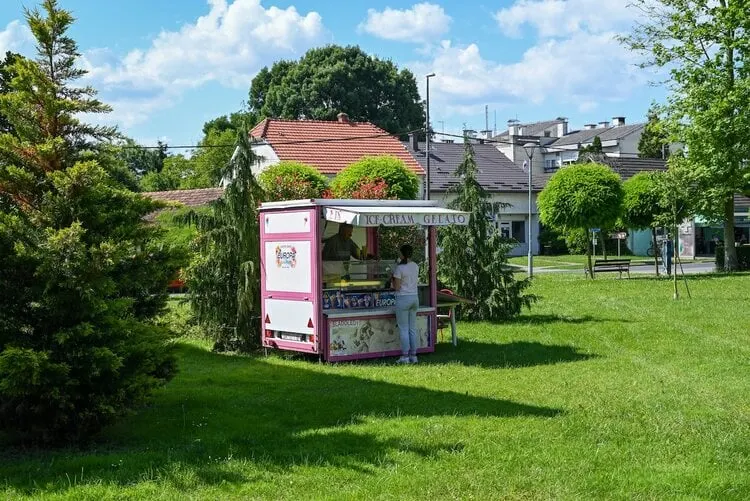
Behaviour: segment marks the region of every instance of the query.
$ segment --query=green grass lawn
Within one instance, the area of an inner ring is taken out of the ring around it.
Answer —
[[[577,274],[537,276],[532,287],[541,302],[515,322],[498,325],[460,323],[458,348],[441,342],[435,354],[423,356],[419,365],[402,367],[383,361],[329,365],[298,358],[217,355],[196,341],[179,344],[180,374],[155,395],[150,405],[105,431],[97,444],[84,450],[40,451],[3,451],[0,461],[0,496],[75,499],[225,499],[229,498],[342,499],[749,499],[750,490],[750,276],[704,276],[690,281],[693,300],[671,301],[671,282],[647,278],[585,280]]]

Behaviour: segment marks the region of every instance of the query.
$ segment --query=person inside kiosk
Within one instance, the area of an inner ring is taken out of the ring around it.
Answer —
[[[343,223],[339,225],[338,232],[324,241],[324,245],[322,253],[322,257],[324,261],[348,261],[352,256],[356,259],[360,259],[360,250],[356,244],[352,239],[353,225]]]

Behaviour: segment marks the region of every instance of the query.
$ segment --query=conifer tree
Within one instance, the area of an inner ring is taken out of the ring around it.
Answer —
[[[114,137],[115,129],[87,124],[78,118],[84,113],[104,113],[110,109],[95,98],[95,90],[74,84],[85,72],[77,67],[77,44],[65,34],[74,21],[70,13],[58,8],[56,0],[44,0],[43,11],[26,11],[27,22],[37,42],[38,59],[17,58],[12,65],[13,78],[8,92],[0,96],[0,113],[6,117],[13,131],[0,134],[0,346],[0,426],[17,440],[55,442],[84,439],[144,399],[153,388],[168,380],[175,370],[168,333],[149,322],[164,306],[167,280],[174,272],[171,253],[154,242],[158,230],[145,224],[143,217],[160,206],[123,188],[99,161],[109,162],[100,141]]]
[[[439,244],[441,250],[438,269],[442,280],[455,294],[476,300],[475,304],[465,306],[462,312],[464,318],[474,320],[501,320],[516,317],[524,306],[529,307],[537,298],[523,291],[531,284],[528,279],[516,280],[511,269],[507,264],[507,254],[513,246],[512,242],[501,237],[491,219],[504,204],[491,202],[489,194],[477,180],[477,167],[472,146],[467,137],[464,144],[464,159],[454,174],[461,180],[449,191],[456,197],[448,204],[449,208],[472,213],[468,226],[451,226],[439,229]]]
[[[259,346],[260,342],[259,322],[260,308],[259,270],[260,262],[259,205],[262,199],[262,190],[251,170],[258,160],[252,150],[247,129],[243,127],[237,133],[237,146],[231,160],[222,168],[221,177],[230,181],[222,197],[210,205],[210,212],[201,214],[193,213],[189,218],[197,227],[199,234],[197,241],[197,257],[187,271],[189,288],[192,292],[191,304],[199,325],[206,335],[214,341],[214,349],[218,351],[236,350],[247,351]]]

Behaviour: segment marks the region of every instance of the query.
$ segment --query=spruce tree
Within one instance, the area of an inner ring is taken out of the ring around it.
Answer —
[[[171,253],[155,243],[158,230],[145,224],[143,217],[160,206],[123,188],[104,165],[111,160],[101,142],[116,135],[113,128],[90,125],[79,121],[82,113],[104,113],[110,109],[95,98],[94,89],[74,85],[85,72],[77,67],[77,44],[65,34],[74,21],[70,13],[58,8],[56,0],[44,0],[43,11],[26,11],[27,22],[37,41],[38,60],[19,58],[12,65],[13,78],[6,94],[0,96],[0,113],[8,119],[13,131],[0,134],[0,330],[0,426],[15,440],[54,442],[84,439],[142,401],[152,389],[168,380],[175,370],[167,332],[149,322],[164,307],[166,283],[174,271]]]
[[[438,268],[441,281],[458,295],[474,299],[477,303],[463,307],[462,317],[471,320],[500,320],[516,317],[524,306],[529,307],[537,298],[523,292],[530,284],[529,279],[517,280],[507,262],[507,254],[513,246],[512,241],[502,238],[490,219],[504,204],[492,202],[489,194],[477,180],[477,168],[473,148],[467,137],[464,144],[464,158],[454,174],[461,180],[450,192],[456,197],[448,204],[449,208],[472,213],[468,226],[451,226],[439,229],[439,245],[441,249]]]

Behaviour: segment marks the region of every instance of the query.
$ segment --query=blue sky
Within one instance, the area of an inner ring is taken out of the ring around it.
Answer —
[[[281,58],[297,58],[310,48],[330,43],[360,45],[365,51],[413,70],[424,96],[424,74],[434,71],[437,75],[431,82],[431,114],[435,131],[458,132],[465,125],[476,130],[485,129],[485,105],[489,105],[490,129],[496,113],[499,131],[511,117],[526,122],[566,116],[574,128],[624,115],[629,123],[642,121],[651,101],[663,101],[665,91],[648,83],[656,77],[635,67],[638,58],[618,45],[613,37],[628,30],[636,18],[626,0],[512,0],[469,4],[455,0],[419,2],[409,1],[214,0],[110,0],[102,3],[89,0],[60,0],[60,6],[73,11],[77,21],[71,32],[83,54],[82,64],[90,71],[86,81],[100,90],[100,97],[115,108],[106,119],[143,144],[153,144],[159,139],[175,144],[194,144],[200,137],[204,121],[238,110],[246,98],[250,82],[259,69]],[[23,7],[35,7],[33,0],[3,0],[0,4],[0,49],[33,55],[33,43],[23,21]]]

